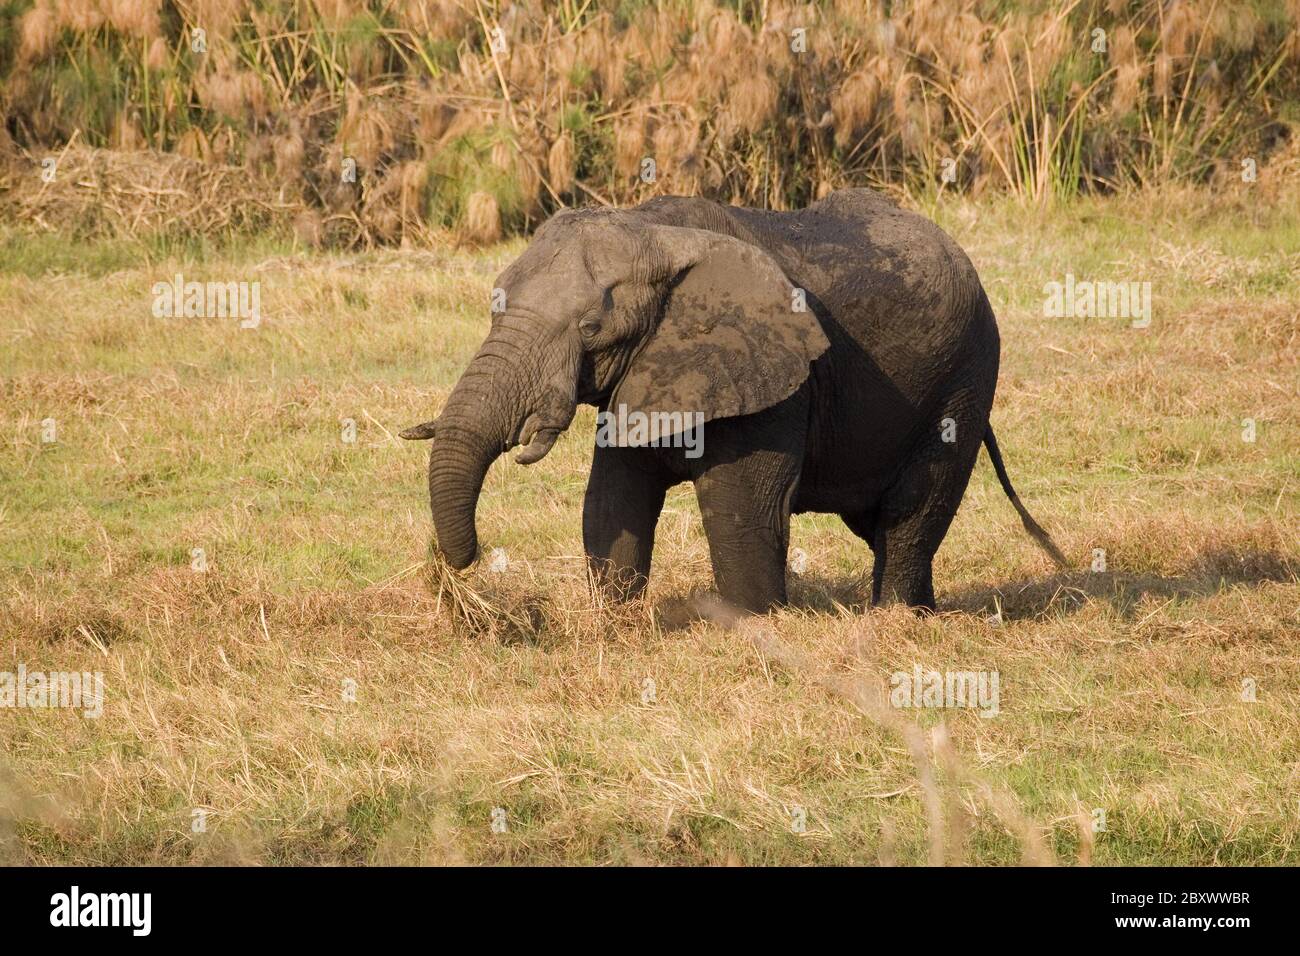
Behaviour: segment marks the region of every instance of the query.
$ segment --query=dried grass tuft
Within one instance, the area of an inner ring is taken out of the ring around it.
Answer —
[[[545,605],[539,598],[526,594],[490,591],[474,582],[472,571],[458,572],[450,566],[431,542],[424,572],[425,585],[435,602],[436,613],[446,616],[456,628],[475,637],[486,637],[503,641],[535,639],[542,631]]]
[[[574,189],[575,165],[575,144],[572,132],[565,129],[550,147],[547,159],[548,178],[552,188],[561,195],[569,193]]]
[[[465,214],[462,220],[461,240],[472,245],[481,245],[498,241],[502,234],[501,214],[497,200],[492,194],[484,191],[475,191],[467,197]]]
[[[836,144],[842,149],[860,137],[873,117],[881,94],[880,82],[874,74],[865,70],[859,70],[849,76],[832,100],[831,107],[834,118]]]
[[[47,0],[43,0],[23,15],[19,23],[19,59],[23,62],[30,62],[44,59],[53,48],[58,35],[59,18],[51,3]]]

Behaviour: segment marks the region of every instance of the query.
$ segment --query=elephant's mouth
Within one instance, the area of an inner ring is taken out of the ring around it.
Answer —
[[[514,459],[517,463],[527,465],[537,462],[547,455],[566,426],[559,426],[545,423],[536,415],[529,415],[519,430],[517,440],[512,442],[512,446],[517,445],[523,446],[516,454]]]

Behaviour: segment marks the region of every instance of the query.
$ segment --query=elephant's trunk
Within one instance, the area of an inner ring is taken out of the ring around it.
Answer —
[[[439,550],[455,569],[467,568],[475,559],[479,548],[474,514],[488,468],[512,441],[517,418],[514,408],[516,374],[504,359],[500,338],[491,334],[451,393],[438,420],[429,463],[430,503]]]
[[[537,377],[520,368],[520,359],[528,354],[528,344],[518,341],[518,331],[504,321],[487,339],[449,397],[441,415],[437,418],[429,468],[430,503],[439,549],[452,567],[463,570],[475,561],[478,549],[475,513],[485,476],[492,463],[507,449],[522,441],[526,443],[515,460],[527,464],[542,459],[571,420],[575,409],[574,390],[575,367],[568,368],[550,381],[567,382],[565,387],[544,389],[538,397],[521,383]]]
[[[502,442],[495,443],[473,432],[446,422],[440,418],[437,437],[431,451],[428,477],[431,508],[439,549],[451,566],[459,570],[471,565],[479,552],[475,520],[476,506],[487,470],[501,452]]]

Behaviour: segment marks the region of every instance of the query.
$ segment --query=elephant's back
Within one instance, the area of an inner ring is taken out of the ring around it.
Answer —
[[[927,218],[904,209],[872,190],[855,189],[836,192],[798,214],[800,231],[816,237],[816,242],[806,244],[801,266],[826,308],[844,324],[847,331],[858,331],[865,339],[878,341],[882,334],[895,329],[930,347],[956,344],[966,319],[974,313],[980,293],[979,279],[968,257],[946,233]]]
[[[957,243],[928,218],[903,209],[877,191],[853,188],[836,191],[801,211],[785,212],[730,206],[707,200],[670,197],[653,200],[639,208],[652,218],[729,234],[762,247],[775,258],[793,284],[805,290],[826,324],[832,341],[846,339],[890,365],[891,353],[900,363],[919,355],[929,362],[957,361],[973,342],[996,338],[996,329],[984,328],[992,321],[975,268]]]
[[[953,415],[982,432],[996,387],[999,341],[995,320],[972,263],[956,243],[935,224],[866,189],[840,191],[797,214],[799,232],[817,237],[817,243],[805,243],[799,260],[791,264],[816,297],[831,346],[813,370],[813,400],[818,410],[810,430],[804,506],[811,510],[870,510],[896,476],[897,467],[944,415]]]
[[[786,213],[729,210],[777,258],[794,284],[808,290],[832,342],[832,360],[852,376],[869,371],[895,381],[913,402],[923,403],[940,385],[989,362],[996,363],[998,340],[996,328],[973,264],[953,239],[925,217],[901,208],[881,194],[862,188],[836,191],[802,211]]]

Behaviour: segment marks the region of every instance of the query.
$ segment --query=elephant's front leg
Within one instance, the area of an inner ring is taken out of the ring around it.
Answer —
[[[641,596],[648,582],[656,525],[664,503],[667,482],[656,472],[651,454],[646,449],[596,446],[584,503],[583,520],[584,547],[594,582],[605,593],[614,599],[623,600]]]
[[[694,481],[710,553],[716,585],[722,597],[743,610],[761,613],[786,602],[786,568],[791,504],[798,482],[801,457],[765,448],[709,467]]]

